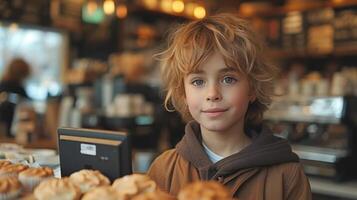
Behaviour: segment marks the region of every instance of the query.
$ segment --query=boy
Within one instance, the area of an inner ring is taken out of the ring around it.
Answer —
[[[201,180],[216,180],[230,188],[233,197],[241,199],[311,199],[311,193],[309,183],[296,154],[293,153],[287,141],[274,136],[262,126],[263,113],[267,110],[272,100],[273,92],[273,80],[276,70],[264,60],[261,46],[246,22],[230,14],[219,14],[198,21],[194,21],[180,27],[171,35],[168,49],[160,54],[163,64],[163,81],[167,94],[164,107],[168,108],[169,102],[188,122],[185,129],[185,135],[175,148],[164,153],[155,160],[149,170],[148,175],[158,183],[159,187],[173,195],[177,195],[178,191],[190,182]]]

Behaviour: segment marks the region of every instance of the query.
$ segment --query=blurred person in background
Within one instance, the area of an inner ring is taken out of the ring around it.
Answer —
[[[0,92],[14,93],[19,95],[22,97],[28,98],[28,96],[24,88],[23,84],[30,74],[31,70],[30,65],[24,60],[20,58],[14,58],[9,64],[5,70],[5,72],[0,82]]]
[[[31,67],[26,61],[21,58],[14,58],[9,64],[5,70],[4,74],[0,82],[0,136],[6,135],[7,137],[11,137],[10,131],[15,111],[16,106],[20,101],[22,99],[27,99],[29,98],[24,88],[24,82],[29,76],[31,72]]]

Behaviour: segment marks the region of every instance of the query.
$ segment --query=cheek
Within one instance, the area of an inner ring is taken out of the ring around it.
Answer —
[[[199,109],[202,102],[201,98],[200,100],[198,93],[197,95],[197,92],[193,91],[188,88],[185,89],[186,95],[186,99],[185,97],[186,103],[190,111],[192,111],[194,109]]]
[[[190,109],[192,108],[196,108],[200,105],[199,102],[200,102],[199,98],[196,97],[198,96],[193,95],[189,95],[187,96],[186,97],[186,103]]]
[[[244,110],[248,107],[250,99],[250,97],[247,92],[242,92],[238,93],[236,92],[232,92],[227,94],[230,96],[226,97],[229,99],[230,103],[236,107],[240,110]]]

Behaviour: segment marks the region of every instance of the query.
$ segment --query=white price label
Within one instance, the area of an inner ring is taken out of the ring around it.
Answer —
[[[80,146],[80,153],[82,154],[91,155],[95,156],[96,154],[96,145],[89,144],[85,144],[81,143]]]

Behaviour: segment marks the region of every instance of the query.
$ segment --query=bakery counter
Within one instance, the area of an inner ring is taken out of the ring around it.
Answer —
[[[29,143],[23,144],[21,145],[25,148],[35,148],[48,149],[52,149],[56,150],[57,148],[57,143],[56,141],[52,141],[47,139],[39,139]],[[17,143],[14,138],[7,138],[1,137],[0,139],[0,143],[11,143],[15,144]]]
[[[29,166],[4,160],[0,160],[0,199],[40,200],[55,199],[97,200],[98,199],[124,199],[141,200],[145,199],[166,200],[177,200],[175,197],[159,189],[154,181],[144,174],[133,174],[118,178],[111,182],[109,178],[97,170],[84,169],[74,172],[69,176],[64,178],[53,178],[53,173],[52,169],[43,167],[41,168]],[[224,196],[229,197],[229,191],[218,183],[213,183],[219,187],[207,187],[202,181],[201,188],[207,190],[207,193],[218,193],[217,189],[213,191],[212,188],[218,188],[220,192],[225,192]],[[198,191],[198,195],[203,192]],[[188,199],[185,197],[180,200]]]
[[[326,196],[331,196],[331,199],[341,198],[342,199],[357,199],[357,181],[339,182],[335,182],[331,180],[321,178],[313,177],[309,177],[310,185],[311,185],[311,189],[314,194],[318,194]]]
[[[52,148],[47,148],[52,146],[44,143],[48,141],[43,141],[43,143],[36,143],[32,145],[19,145],[10,140],[6,140],[4,143],[1,139],[0,146],[0,160],[5,159],[11,161],[15,163],[19,163],[35,167],[46,166],[54,169],[58,168],[59,164],[59,157],[57,153],[57,150]]]

